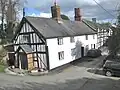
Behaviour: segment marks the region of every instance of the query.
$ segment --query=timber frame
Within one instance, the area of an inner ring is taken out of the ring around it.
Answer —
[[[35,63],[37,61],[38,68],[42,68],[43,67],[47,70],[51,69],[49,67],[49,60],[48,47],[46,42],[46,38],[31,24],[24,16],[23,18],[18,28],[18,29],[15,34],[14,38],[12,40],[14,47],[19,47],[21,45],[29,45],[33,50],[33,54],[37,54],[33,57],[35,58],[33,59]],[[19,38],[23,36],[26,36],[24,35],[28,35],[30,40],[30,42],[22,42]],[[23,27],[25,27],[24,30],[25,28],[24,32],[21,32],[21,31]],[[31,29],[29,29],[30,28],[34,31],[29,31]],[[37,40],[38,38],[39,39],[38,41],[40,42],[37,42]],[[28,31],[28,32],[25,31],[28,29]],[[44,50],[41,49],[44,48]],[[17,59],[17,54],[16,57]],[[33,39],[30,39],[31,38]],[[16,53],[16,50],[15,51]]]

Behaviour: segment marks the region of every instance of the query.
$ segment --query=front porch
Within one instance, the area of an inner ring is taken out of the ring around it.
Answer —
[[[15,68],[19,68],[21,70],[26,70],[30,72],[41,72],[48,71],[48,67],[46,63],[44,61],[38,54],[38,53],[33,51],[30,47],[29,45],[19,45],[18,49],[15,51],[11,51],[13,52],[9,51],[8,54],[8,61],[9,65],[8,63],[9,66],[14,66]],[[14,46],[13,44],[12,46]]]

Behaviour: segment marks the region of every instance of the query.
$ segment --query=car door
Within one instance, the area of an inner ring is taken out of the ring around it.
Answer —
[[[112,70],[116,75],[120,75],[120,62],[116,62],[111,65],[112,69]]]

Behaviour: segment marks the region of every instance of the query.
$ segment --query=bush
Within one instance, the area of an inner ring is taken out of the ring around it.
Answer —
[[[5,66],[0,64],[0,72],[4,72]]]
[[[101,56],[101,50],[97,49],[92,49],[88,51],[87,54],[88,57],[97,57]]]

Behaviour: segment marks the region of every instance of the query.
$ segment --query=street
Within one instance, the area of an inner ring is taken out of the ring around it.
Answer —
[[[102,56],[96,59],[91,59],[80,62],[78,61],[73,63],[72,62],[70,66],[64,69],[58,73],[54,71],[54,73],[50,72],[50,74],[43,76],[22,76],[24,77],[18,76],[13,76],[5,74],[0,73],[0,90],[120,90],[120,78],[118,77],[107,77],[103,75],[99,74],[98,70],[96,73],[96,70],[99,66],[101,62],[102,59],[104,59],[104,56]]]

